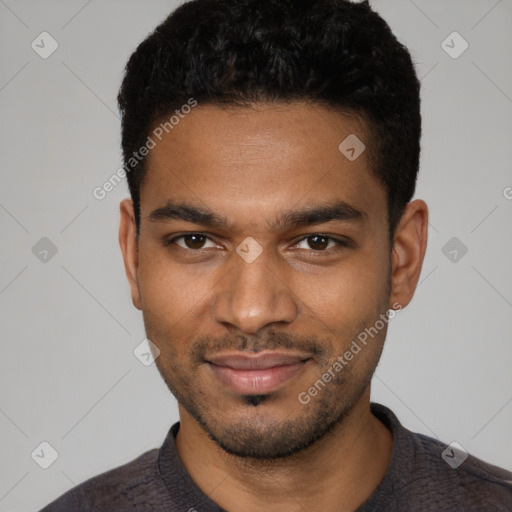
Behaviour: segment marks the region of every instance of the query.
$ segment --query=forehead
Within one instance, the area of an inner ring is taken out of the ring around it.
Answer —
[[[275,214],[283,210],[283,206],[329,203],[341,200],[369,214],[386,208],[385,193],[382,184],[370,173],[369,162],[370,141],[364,123],[356,117],[337,113],[323,107],[297,103],[287,104],[266,104],[249,107],[224,108],[211,105],[199,105],[181,118],[178,124],[164,133],[147,156],[146,175],[141,191],[141,205],[142,219],[147,218],[154,209],[163,206],[168,201],[207,206],[209,211],[215,211],[224,216],[236,215],[254,224],[257,217],[268,224],[264,214]]]

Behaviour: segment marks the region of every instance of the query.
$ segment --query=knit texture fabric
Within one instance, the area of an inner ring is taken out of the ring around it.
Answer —
[[[393,433],[393,446],[390,464],[380,485],[357,512],[388,511],[392,512],[489,511],[512,511],[512,473],[484,462],[470,455],[455,469],[447,461],[455,465],[457,454],[449,448],[442,457],[447,445],[424,435],[411,432],[402,426],[392,411],[379,404],[371,403],[371,411]],[[75,487],[44,508],[39,512],[215,512],[224,511],[198,488],[185,469],[177,454],[175,441],[179,426],[179,421],[171,427],[162,446],[144,453],[131,462],[98,475]]]

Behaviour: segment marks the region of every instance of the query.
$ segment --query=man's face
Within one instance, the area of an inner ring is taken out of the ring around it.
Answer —
[[[198,105],[148,154],[148,170],[141,192],[141,224],[138,251],[136,306],[142,309],[147,336],[162,351],[156,361],[160,373],[180,404],[180,412],[195,419],[214,440],[228,452],[244,456],[272,458],[295,452],[313,443],[344,418],[354,403],[369,389],[369,383],[380,356],[386,332],[386,324],[365,344],[341,370],[335,365],[365,328],[374,326],[390,306],[390,259],[385,188],[370,174],[368,156],[370,142],[361,122],[323,108],[298,103],[227,109]],[[368,148],[352,162],[337,148],[348,135],[355,134]],[[331,378],[305,401],[304,394],[330,370]],[[292,215],[296,212],[325,209],[338,204],[346,207],[322,211],[337,215]],[[211,218],[191,215],[192,209],[214,214]],[[212,219],[224,220],[226,224],[208,222]]]

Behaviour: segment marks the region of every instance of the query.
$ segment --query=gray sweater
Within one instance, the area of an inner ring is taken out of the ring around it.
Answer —
[[[411,432],[402,426],[392,411],[381,405],[372,402],[371,410],[393,433],[393,445],[391,461],[384,479],[375,491],[357,512],[382,511],[398,512],[483,511],[512,511],[512,473],[486,463],[470,455],[459,465],[465,454],[429,437]],[[148,451],[129,463],[96,476],[77,486],[44,508],[39,512],[211,512],[224,510],[216,504],[198,488],[186,471],[176,452],[175,440],[179,427],[179,422],[171,427],[161,448]]]

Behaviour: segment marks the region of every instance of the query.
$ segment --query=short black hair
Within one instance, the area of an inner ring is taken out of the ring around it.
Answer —
[[[192,100],[201,104],[236,106],[249,106],[254,103],[302,101],[357,115],[371,131],[368,147],[371,158],[371,171],[386,188],[390,241],[406,206],[414,194],[419,165],[421,126],[420,103],[420,86],[409,51],[396,38],[387,24],[366,2],[354,3],[344,0],[191,0],[178,7],[139,45],[128,61],[118,98],[122,121],[122,146],[125,170],[134,207],[138,234],[140,230],[140,190],[146,171],[146,158],[132,158],[146,144],[152,127]]]

